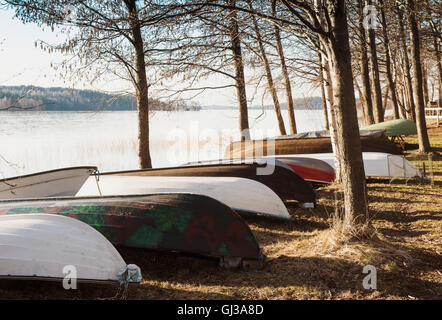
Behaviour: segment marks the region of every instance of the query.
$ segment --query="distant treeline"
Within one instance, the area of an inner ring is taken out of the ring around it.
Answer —
[[[137,110],[135,97],[128,95],[113,95],[97,91],[73,89],[56,87],[50,88],[46,88],[30,86],[0,86],[0,110],[5,110],[18,111],[22,110],[69,111],[90,111],[105,110],[109,111],[128,110]],[[150,110],[199,110],[200,107],[181,101],[177,101],[165,102],[153,99],[149,99]]]
[[[295,109],[300,110],[315,110],[322,109],[323,107],[322,102],[322,98],[320,97],[307,97],[303,98],[299,98],[293,99],[293,101]],[[287,103],[281,103],[281,109],[287,109]],[[266,104],[265,109],[274,109],[274,105],[267,105]],[[253,109],[261,109],[261,107],[259,106],[254,106]]]
[[[323,108],[322,101],[321,97],[311,97],[299,98],[293,99],[294,105],[296,110],[320,110]],[[202,109],[219,110],[228,109],[237,110],[239,106],[229,106],[212,105],[208,106],[203,106]],[[264,105],[264,107],[260,105],[254,105],[248,107],[248,109],[259,110],[263,109],[268,110],[274,110],[274,105]],[[280,106],[282,110],[287,110],[287,103],[281,103]]]

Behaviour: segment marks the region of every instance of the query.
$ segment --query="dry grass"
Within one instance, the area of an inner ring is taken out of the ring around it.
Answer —
[[[144,280],[141,284],[130,286],[129,299],[442,299],[442,222],[442,158],[439,153],[442,149],[442,128],[430,130],[430,138],[435,151],[433,159],[434,175],[434,186],[416,181],[408,181],[370,180],[368,186],[372,229],[368,229],[368,235],[361,240],[357,237],[341,238],[332,236],[334,231],[340,233],[339,226],[332,227],[335,201],[333,186],[319,189],[319,205],[317,209],[302,210],[295,207],[289,207],[295,220],[286,222],[260,217],[248,217],[248,222],[269,259],[261,270],[227,270],[219,268],[216,261],[170,254],[164,254],[143,250],[125,249],[120,251],[127,262],[137,264],[142,268]],[[117,288],[105,285],[81,285],[78,290],[64,291],[58,283],[0,281],[0,298],[63,299],[90,299],[113,296]],[[369,264],[377,268],[377,291],[363,290],[362,279],[366,276],[362,272],[363,267]],[[410,137],[409,142],[416,141],[415,137]]]

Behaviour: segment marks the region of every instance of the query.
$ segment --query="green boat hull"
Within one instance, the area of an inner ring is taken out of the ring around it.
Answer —
[[[93,227],[103,234],[109,241],[118,246],[133,247],[195,254],[219,258],[227,263],[234,261],[241,264],[245,261],[262,261],[262,253],[258,243],[250,229],[243,219],[229,207],[214,199],[205,196],[190,194],[157,194],[153,195],[107,197],[59,198],[25,200],[21,201],[0,201],[0,215],[31,213],[39,213],[58,214],[74,218],[86,223]]]
[[[360,129],[367,130],[386,130],[386,136],[391,137],[391,136],[410,135],[417,134],[417,129],[416,125],[412,120],[402,119],[397,119],[395,120],[387,121],[363,127]]]

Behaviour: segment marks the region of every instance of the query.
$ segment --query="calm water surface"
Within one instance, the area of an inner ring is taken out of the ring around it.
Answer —
[[[92,165],[98,166],[101,171],[132,169],[138,168],[137,119],[135,111],[100,112],[37,112],[0,112],[0,177],[7,177],[39,171],[71,166]],[[156,112],[151,115],[150,124],[151,154],[154,167],[172,166],[189,161],[215,159],[222,157],[228,144],[239,137],[238,122],[238,112],[234,110],[206,110],[202,111],[176,112]],[[275,115],[272,110],[266,110],[263,115],[260,110],[249,110],[249,121],[253,138],[271,137],[279,134]],[[321,110],[301,110],[296,112],[298,132],[302,132],[323,129],[323,115]],[[288,119],[286,111],[283,115],[288,128]]]

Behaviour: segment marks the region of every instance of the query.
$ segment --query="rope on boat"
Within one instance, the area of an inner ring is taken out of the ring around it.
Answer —
[[[107,298],[99,298],[96,300],[126,300],[128,297],[128,287],[129,283],[133,282],[138,283],[142,280],[141,270],[136,264],[130,264],[125,267],[118,273],[117,278],[119,282],[119,287],[116,293],[113,297]]]
[[[100,196],[102,196],[102,194],[99,184],[100,177],[100,173],[98,169],[96,169],[93,173],[95,177],[95,179],[97,186]]]

